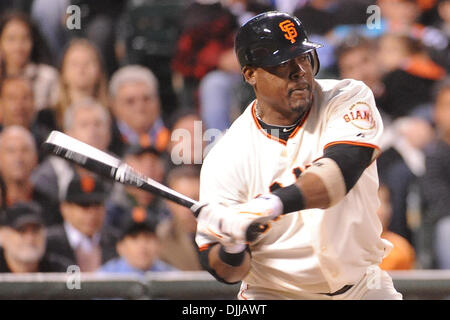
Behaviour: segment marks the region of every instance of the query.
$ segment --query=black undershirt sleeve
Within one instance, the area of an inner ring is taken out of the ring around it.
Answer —
[[[199,257],[199,261],[203,269],[209,272],[214,278],[220,282],[227,284],[236,284],[240,282],[241,281],[233,282],[228,282],[222,278],[218,276],[216,272],[210,267],[209,262],[209,254],[210,250],[218,243],[215,243],[211,245],[206,249],[201,251],[198,251]],[[250,253],[251,253],[248,245],[247,244],[246,251]]]
[[[374,149],[370,147],[360,146],[348,144],[336,144],[325,149],[324,153],[324,157],[334,160],[340,168],[345,181],[347,194],[352,189],[364,171],[371,163]]]

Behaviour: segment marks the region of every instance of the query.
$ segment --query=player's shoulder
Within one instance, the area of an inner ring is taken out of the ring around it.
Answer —
[[[367,85],[364,82],[352,79],[343,79],[339,80],[333,79],[316,79],[317,84],[318,84],[322,94],[330,100],[337,97],[350,97],[358,95],[371,93],[371,91]]]
[[[364,109],[368,108],[372,110],[371,112],[376,112],[376,103],[371,89],[361,81],[350,79],[335,80],[331,79],[321,79],[316,81],[320,97],[320,109],[326,112],[335,112],[338,110],[345,110],[353,108],[356,105],[364,105]]]

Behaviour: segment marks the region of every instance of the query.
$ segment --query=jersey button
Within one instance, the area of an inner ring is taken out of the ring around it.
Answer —
[[[327,248],[325,245],[321,247],[321,252],[325,252],[327,249]]]

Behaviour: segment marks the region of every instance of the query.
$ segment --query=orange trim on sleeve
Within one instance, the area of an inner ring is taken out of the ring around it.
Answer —
[[[360,146],[367,147],[375,149],[379,151],[381,151],[381,148],[373,144],[366,143],[353,141],[349,141],[343,140],[345,141],[336,141],[329,143],[328,144],[324,146],[324,150],[331,146],[339,144],[344,144]]]
[[[204,251],[208,249],[212,246],[218,243],[216,242],[212,242],[214,243],[210,243],[200,246],[199,249],[200,252]]]
[[[372,144],[359,142],[351,141],[335,141],[337,142],[332,142],[325,145],[324,150],[331,146],[339,144],[344,144],[360,146],[372,148],[376,150],[377,151],[373,153],[372,158],[372,159],[369,165],[370,165],[380,156],[381,152],[382,152],[380,147],[377,146]]]

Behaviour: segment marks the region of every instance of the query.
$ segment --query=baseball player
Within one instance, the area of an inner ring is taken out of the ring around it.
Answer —
[[[389,275],[377,267],[393,247],[390,243],[380,238],[382,228],[376,213],[379,203],[377,196],[378,180],[375,160],[380,152],[378,145],[383,127],[371,90],[361,82],[353,80],[314,80],[319,68],[319,60],[316,51],[321,45],[310,42],[300,21],[286,13],[268,12],[254,17],[241,27],[236,37],[235,48],[245,81],[253,86],[256,97],[205,158],[201,173],[200,200],[206,204],[199,213],[196,241],[199,247],[202,265],[219,280],[228,283],[242,282],[238,298],[243,299],[401,299],[402,295],[396,291]],[[256,223],[264,226],[256,240],[249,237],[247,227]]]

